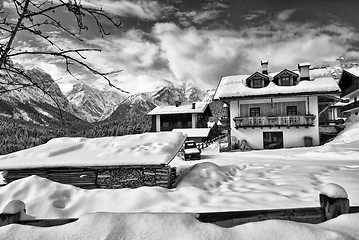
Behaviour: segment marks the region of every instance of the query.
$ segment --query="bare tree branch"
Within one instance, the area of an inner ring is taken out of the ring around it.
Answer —
[[[50,97],[61,111],[60,105],[43,86],[35,81],[22,69],[18,68],[13,64],[11,59],[15,57],[27,55],[51,56],[63,60],[67,71],[72,77],[79,80],[74,73],[71,66],[78,66],[96,75],[100,76],[107,81],[108,85],[120,91],[127,93],[129,92],[113,85],[109,76],[120,72],[122,70],[117,70],[106,72],[97,69],[87,62],[84,53],[93,51],[101,53],[101,49],[95,48],[85,48],[65,49],[58,44],[52,37],[44,33],[44,29],[53,28],[62,32],[79,41],[84,41],[80,36],[82,30],[89,30],[85,22],[92,19],[96,25],[102,38],[111,33],[105,29],[104,20],[115,27],[120,27],[121,23],[116,21],[110,16],[104,12],[102,8],[97,8],[87,7],[81,4],[81,1],[75,0],[58,0],[55,2],[51,0],[12,0],[14,12],[19,16],[15,19],[12,14],[1,12],[0,13],[6,15],[0,19],[0,35],[2,35],[2,43],[0,43],[0,70],[5,71],[10,78],[14,76],[22,76],[25,81],[21,82],[12,81],[8,82],[0,81],[0,87],[4,87],[0,90],[0,94],[11,91],[20,90],[29,87],[34,87],[39,88],[42,92]],[[40,50],[30,51],[15,47],[16,38],[19,31],[43,40],[47,46],[53,46],[51,50],[46,50],[46,46]],[[75,17],[75,23],[80,33],[76,33],[72,28],[63,25],[56,16],[57,11],[61,11]]]
[[[26,12],[26,10],[24,10],[21,14],[15,27],[12,31],[12,35],[10,37],[9,41],[8,41],[6,46],[4,50],[4,51],[1,52],[0,63],[0,67],[4,65],[5,61],[8,56],[7,56],[10,50],[16,35],[21,24],[25,16]],[[31,0],[25,0],[25,1],[24,9],[27,9],[29,5],[29,1]],[[16,3],[15,5],[17,6]]]

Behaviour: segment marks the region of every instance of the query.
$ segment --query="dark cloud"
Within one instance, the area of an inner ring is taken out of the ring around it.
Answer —
[[[91,6],[101,6],[113,16],[119,18],[123,24],[121,29],[113,29],[110,24],[103,22],[111,35],[101,39],[95,23],[89,17],[85,19],[90,29],[80,34],[84,41],[80,42],[57,29],[45,29],[52,39],[65,47],[99,47],[104,50],[100,53],[85,53],[88,63],[104,71],[123,69],[122,73],[115,77],[113,81],[122,85],[131,91],[139,91],[163,84],[163,79],[180,82],[190,82],[203,88],[214,88],[222,75],[250,73],[260,69],[259,61],[267,58],[270,62],[270,70],[274,71],[286,68],[295,68],[299,61],[309,61],[316,65],[323,63],[335,63],[337,57],[342,55],[352,59],[359,59],[359,19],[357,15],[359,1],[309,0],[298,1],[278,0],[225,0],[221,1],[207,0],[165,0],[139,1],[87,0],[82,3]],[[53,59],[37,59],[36,63],[52,72],[55,77],[61,76],[64,80],[64,85],[76,81],[65,76],[62,63],[58,63]],[[18,36],[17,45],[30,50],[46,46],[45,41],[23,33]],[[87,81],[101,85],[103,81],[76,67],[77,75]],[[57,17],[68,27],[76,31],[76,21],[59,11]],[[21,62],[28,66],[33,66],[35,62],[30,62],[22,57]],[[141,87],[136,90],[136,85]]]

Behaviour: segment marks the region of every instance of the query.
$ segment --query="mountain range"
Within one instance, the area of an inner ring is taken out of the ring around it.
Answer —
[[[86,125],[87,123],[75,115],[73,108],[69,101],[61,91],[58,85],[51,77],[51,76],[41,69],[37,68],[23,71],[38,87],[30,86],[26,86],[29,82],[21,75],[15,74],[11,74],[0,72],[0,77],[1,81],[0,88],[0,116],[9,118],[22,120],[33,123],[45,125],[52,124],[63,124],[65,121],[67,125]]]
[[[136,114],[145,115],[156,106],[163,105],[172,105],[177,100],[186,103],[202,101],[210,102],[213,94],[214,90],[203,91],[194,87],[190,83],[175,84],[167,80],[165,86],[159,88],[154,91],[129,95],[118,91],[114,89],[101,90],[81,82],[75,84],[71,90],[65,94],[62,93],[58,85],[51,77],[48,73],[39,68],[35,68],[30,70],[24,70],[39,87],[24,87],[19,90],[5,91],[12,88],[5,84],[0,84],[0,116],[27,121],[38,124],[59,124],[65,122],[71,125],[81,124],[82,125],[113,121],[117,121],[122,118],[124,114],[130,114],[136,111]],[[5,73],[0,73],[0,79],[4,82],[11,82],[16,84],[27,83],[23,76],[13,74],[10,76]]]
[[[115,92],[114,90],[100,90],[95,87],[92,87],[86,84],[81,82],[82,83],[77,83],[73,86],[72,90],[65,95],[72,107],[74,114],[80,118],[86,121],[91,122],[95,122],[103,120],[110,116],[122,101],[128,97],[128,94],[124,93]]]

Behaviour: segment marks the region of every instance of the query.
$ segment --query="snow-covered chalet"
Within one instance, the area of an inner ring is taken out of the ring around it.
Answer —
[[[348,69],[344,69],[341,78],[339,82],[339,85],[342,91],[340,96],[343,98],[347,98],[349,99],[349,103],[344,106],[342,106],[341,111],[347,115],[347,116],[358,115],[359,111],[359,100],[358,102],[359,94],[359,67],[355,67]]]
[[[183,104],[182,105],[180,101],[176,101],[175,105],[162,106],[158,106],[148,113],[147,115],[152,116],[152,126],[151,131],[154,132],[167,131],[171,131],[174,129],[203,128],[207,128],[207,123],[212,115],[211,111],[207,102],[194,102],[190,104]]]
[[[261,61],[262,70],[249,75],[242,75],[226,76],[222,77],[219,83],[214,96],[214,100],[221,100],[229,107],[228,112],[229,117],[228,138],[229,146],[233,149],[235,145],[240,146],[244,142],[253,149],[266,149],[295,147],[319,145],[320,141],[319,126],[319,116],[321,112],[320,107],[321,102],[327,102],[333,100],[339,94],[340,88],[327,69],[323,68],[317,69],[310,68],[310,62],[298,64],[298,69],[294,70],[284,69],[281,72],[268,73],[268,61]]]

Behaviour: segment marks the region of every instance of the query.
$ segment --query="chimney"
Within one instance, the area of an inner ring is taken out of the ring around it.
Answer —
[[[196,107],[196,103],[194,101],[192,104],[192,109],[195,109]]]
[[[178,107],[181,105],[181,102],[178,100],[175,101],[175,106]]]
[[[263,60],[265,61],[261,61],[262,71],[263,74],[268,74],[268,65],[269,61],[267,60]]]
[[[310,80],[310,75],[309,70],[310,64],[311,66],[310,62],[307,62],[303,63],[299,63],[298,66],[299,71],[300,75],[300,80]]]

